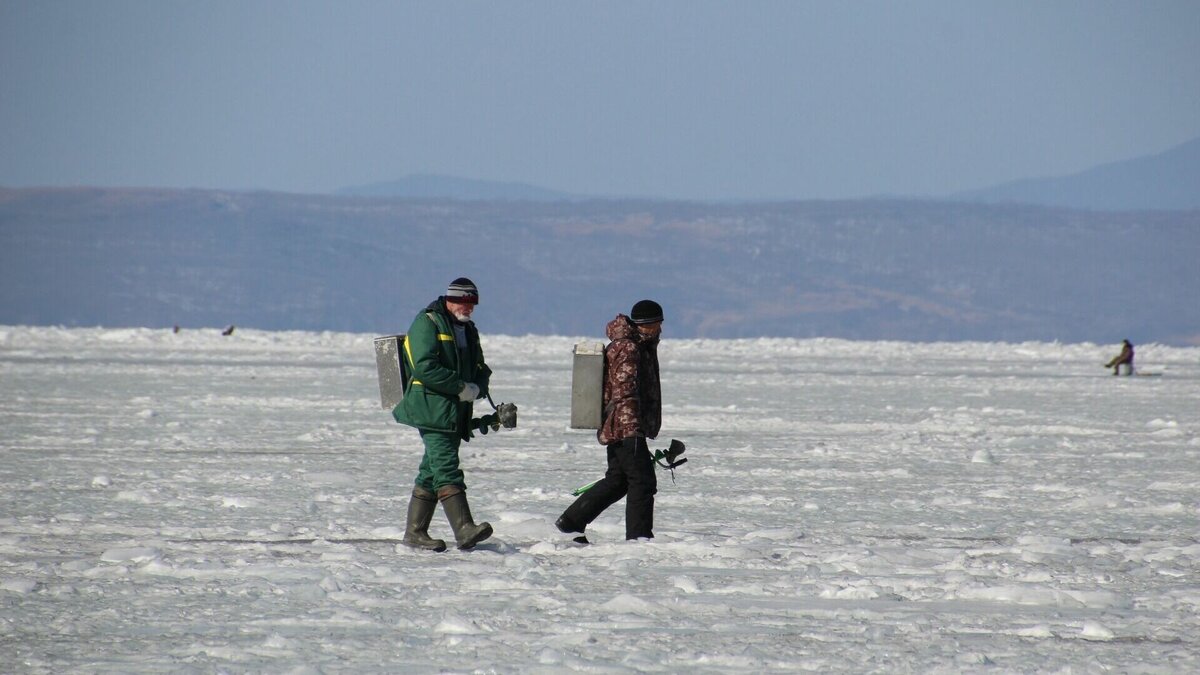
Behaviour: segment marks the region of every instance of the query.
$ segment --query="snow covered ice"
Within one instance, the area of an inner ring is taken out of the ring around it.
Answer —
[[[590,546],[578,546],[552,527],[575,487],[601,477],[604,453],[590,432],[567,429],[572,338],[490,336],[481,316],[495,399],[520,405],[520,427],[478,438],[462,448],[473,512],[497,534],[473,551],[422,552],[398,546],[421,441],[379,407],[372,335],[325,333],[76,329],[0,327],[0,666],[4,672],[547,672],[1198,672],[1200,664],[1200,349],[1138,345],[1139,366],[1162,377],[1113,377],[1103,367],[1114,346],[1089,344],[895,343],[830,340],[665,340],[660,350],[665,408],[660,448],[676,437],[687,443],[690,462],[671,476],[660,470],[654,541],[624,542],[623,501],[589,527]],[[439,509],[430,533],[451,536]]]

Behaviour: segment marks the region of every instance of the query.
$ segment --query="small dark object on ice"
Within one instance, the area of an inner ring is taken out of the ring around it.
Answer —
[[[573,543],[581,545],[587,545],[591,543],[584,534],[579,536],[572,539]]]
[[[223,330],[222,335],[225,336],[229,336],[233,335],[235,328],[232,324]]]

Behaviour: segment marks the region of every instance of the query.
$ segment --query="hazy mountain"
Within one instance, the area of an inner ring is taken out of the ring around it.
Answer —
[[[1091,212],[1033,207],[883,200],[725,205],[642,201],[527,202],[420,200],[172,190],[0,189],[0,324],[140,326],[245,326],[280,329],[404,332],[413,315],[459,275],[474,278],[483,293],[477,321],[486,333],[601,336],[605,322],[640,298],[652,297],[666,306],[669,337],[827,336],[859,339],[1120,342],[1200,343],[1200,276],[1195,272],[1200,243],[1200,212]]]
[[[952,194],[946,200],[985,204],[1023,204],[1093,210],[1125,211],[1142,210],[1185,210],[1200,209],[1200,137],[1162,153],[1103,165],[1070,176],[1023,179],[985,188]],[[615,199],[609,196],[590,196],[566,193],[524,183],[468,179],[442,175],[414,174],[399,180],[338,189],[336,195],[412,199],[442,199],[480,201],[577,202],[595,198]],[[763,203],[759,200],[741,200],[729,196],[709,204]]]
[[[395,181],[348,187],[339,189],[336,194],[346,196],[390,197],[398,198],[519,201],[563,201],[577,199],[572,195],[523,183],[468,179],[449,176],[425,174],[415,174]]]
[[[1200,209],[1200,137],[1160,154],[1103,165],[1077,174],[1062,177],[1019,180],[989,188],[955,194],[952,199],[985,203],[1019,203],[1101,210],[1186,209]]]

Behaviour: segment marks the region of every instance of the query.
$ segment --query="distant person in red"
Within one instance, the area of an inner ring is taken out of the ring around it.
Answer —
[[[1104,366],[1113,368],[1113,376],[1118,375],[1122,365],[1126,365],[1125,375],[1132,375],[1133,371],[1134,352],[1134,348],[1130,341],[1127,339],[1123,341],[1121,352]]]

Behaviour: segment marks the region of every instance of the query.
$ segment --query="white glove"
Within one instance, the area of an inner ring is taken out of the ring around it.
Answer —
[[[474,401],[479,395],[479,388],[475,383],[466,382],[464,385],[458,396],[460,401],[467,402]]]

